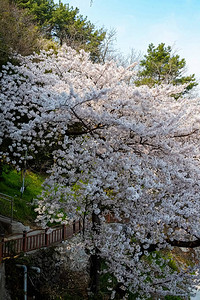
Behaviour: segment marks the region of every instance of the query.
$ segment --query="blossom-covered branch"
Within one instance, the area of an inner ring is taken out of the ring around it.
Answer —
[[[91,63],[89,55],[82,51],[78,53],[64,45],[56,54],[52,51],[44,52],[23,58],[19,57],[20,65],[6,65],[1,73],[0,118],[0,129],[1,159],[19,168],[23,168],[26,153],[29,167],[41,157],[43,161],[48,160],[47,177],[43,186],[43,191],[37,202],[38,221],[44,226],[49,222],[67,223],[77,217],[89,220],[84,232],[84,240],[85,246],[96,264],[97,269],[90,274],[99,274],[99,259],[105,259],[109,271],[113,274],[124,290],[146,297],[150,295],[175,295],[188,296],[195,281],[200,279],[195,274],[197,266],[183,270],[172,270],[161,254],[163,249],[171,250],[172,246],[195,248],[200,246],[199,241],[200,204],[199,200],[200,182],[200,138],[198,134],[200,123],[200,99],[180,99],[176,102],[171,95],[181,92],[184,88],[167,85],[159,86],[151,89],[145,86],[134,87],[129,79],[134,74],[131,70],[116,66],[114,62],[108,62],[103,65]],[[111,211],[115,219],[115,224],[107,224],[106,217]]]

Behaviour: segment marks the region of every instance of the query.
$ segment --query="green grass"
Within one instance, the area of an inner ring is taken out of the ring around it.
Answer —
[[[41,192],[42,188],[41,186],[44,181],[45,177],[44,175],[36,174],[30,171],[26,171],[25,184],[25,189],[23,194],[21,194],[20,189],[22,185],[21,172],[18,172],[6,165],[4,165],[0,183],[0,193],[15,197],[14,200],[14,219],[18,220],[26,224],[31,222],[36,218],[36,213],[34,212],[33,199],[37,197]],[[0,198],[1,209],[0,207],[0,213],[7,213],[8,209],[8,204]]]

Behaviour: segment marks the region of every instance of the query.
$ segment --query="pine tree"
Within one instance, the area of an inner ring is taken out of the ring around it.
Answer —
[[[147,54],[145,55],[143,60],[141,60],[140,65],[142,68],[142,70],[138,72],[138,78],[135,82],[136,86],[145,85],[149,85],[147,86],[152,87],[158,84],[171,84],[176,86],[181,84],[188,84],[184,92],[187,92],[197,85],[196,79],[194,74],[187,76],[183,76],[185,72],[186,63],[185,58],[181,59],[179,55],[172,53],[172,46],[167,46],[163,43],[159,44],[157,48],[151,43],[147,50]]]

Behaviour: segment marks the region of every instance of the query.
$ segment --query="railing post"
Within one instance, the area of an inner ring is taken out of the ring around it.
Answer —
[[[13,204],[14,198],[12,198],[11,201],[11,224],[13,221]]]
[[[0,264],[2,262],[3,258],[3,250],[4,238],[4,234],[1,234],[0,237]]]
[[[23,252],[26,252],[27,250],[27,231],[23,231]]]
[[[62,229],[62,239],[65,240],[66,238],[66,226],[67,225],[63,224]]]
[[[107,216],[107,223],[111,223],[111,215],[110,212]]]
[[[48,230],[48,228],[46,228],[45,231],[45,246],[48,246],[49,244],[49,236],[47,232]]]

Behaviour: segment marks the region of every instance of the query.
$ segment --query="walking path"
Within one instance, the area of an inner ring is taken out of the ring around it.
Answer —
[[[4,225],[8,230],[11,234],[20,233],[22,233],[24,230],[29,231],[30,229],[30,227],[28,226],[26,226],[19,222],[14,220],[12,220],[12,223],[10,218],[2,215],[0,215],[0,223]]]

